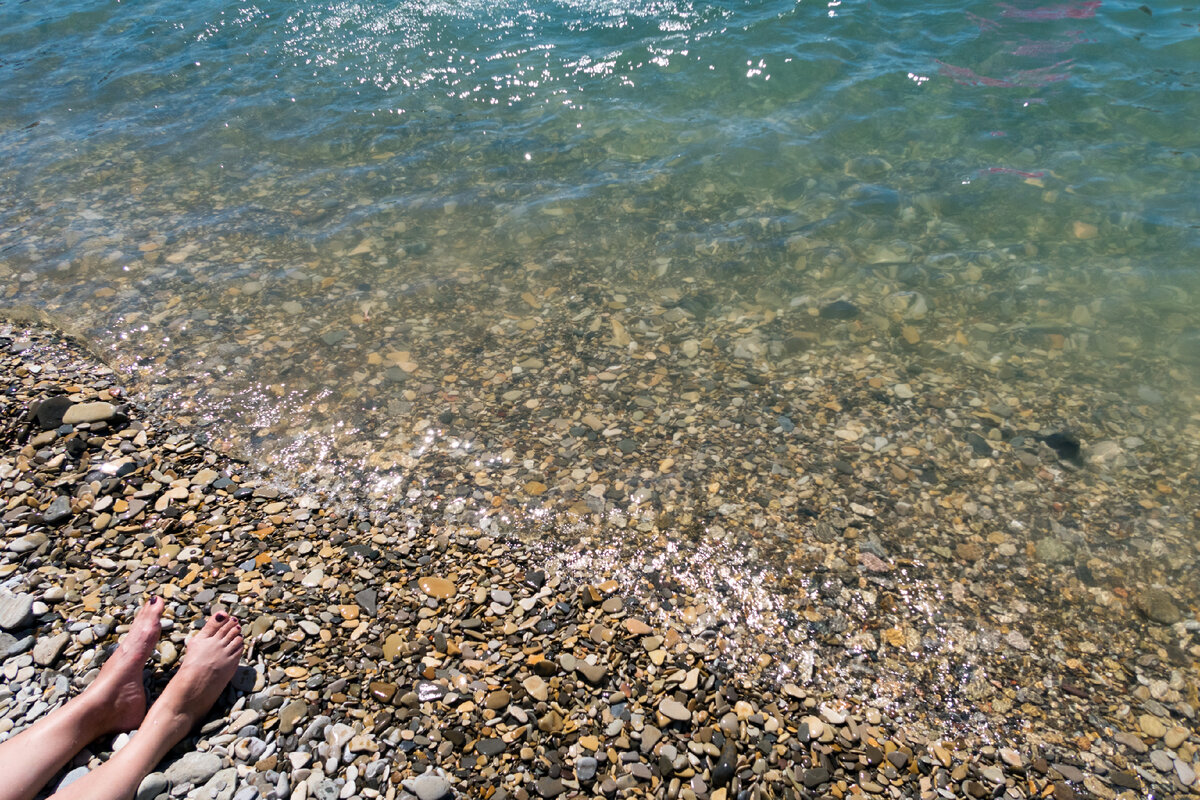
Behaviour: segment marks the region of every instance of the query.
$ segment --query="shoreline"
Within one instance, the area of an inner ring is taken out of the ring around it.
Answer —
[[[962,652],[958,661],[922,666],[923,634],[902,623],[870,633],[874,648],[826,624],[843,597],[808,583],[808,644],[817,653],[813,682],[778,678],[807,671],[788,639],[759,643],[768,659],[755,673],[729,655],[746,642],[668,578],[634,586],[597,573],[583,582],[535,545],[450,523],[420,507],[354,516],[311,494],[281,492],[249,466],[207,449],[112,388],[120,378],[76,344],[44,329],[0,324],[4,368],[2,485],[6,501],[0,585],[37,603],[8,632],[15,650],[4,663],[9,695],[0,706],[4,737],[66,698],[69,680],[82,678],[148,592],[163,592],[173,621],[157,660],[166,668],[179,656],[182,631],[221,605],[243,620],[249,643],[232,704],[215,713],[194,746],[207,757],[192,784],[256,789],[277,797],[401,796],[405,783],[423,800],[448,792],[483,797],[653,796],[711,798],[791,796],[988,796],[1197,796],[1195,618],[1171,595],[1132,594],[1121,609],[1144,608],[1137,633],[1148,641],[1135,662],[1095,671],[1058,657],[1039,660],[1017,625],[998,635],[998,660],[1012,659],[1009,673],[988,672],[985,682],[1013,681],[1011,699],[975,686],[969,668],[982,652]],[[945,569],[861,547],[874,517],[859,514],[819,545],[843,563],[806,563],[809,574],[847,576],[845,585],[884,599],[910,580],[939,584]],[[66,431],[42,421],[21,438],[30,401],[63,394],[91,408],[96,420]],[[962,671],[958,710],[918,698],[922,683],[902,684],[910,669]],[[863,702],[856,689],[899,681],[881,708]],[[869,679],[824,680],[840,670],[874,672]],[[966,604],[973,587],[954,583],[951,600]],[[1046,681],[1050,662],[1077,678]],[[1073,658],[1103,663],[1108,652],[1084,650]],[[1023,585],[1062,590],[1043,574]],[[885,642],[899,653],[894,664],[880,657]],[[1008,715],[1015,721],[1003,731],[989,726]],[[904,718],[923,705],[929,719]],[[447,776],[418,778],[430,766]],[[1117,691],[1129,695],[1123,716]]]

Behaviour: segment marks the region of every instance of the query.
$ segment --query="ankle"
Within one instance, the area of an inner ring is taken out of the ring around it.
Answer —
[[[114,724],[112,704],[98,692],[86,690],[72,702],[73,717],[71,723],[77,732],[89,742],[108,734],[117,732]]]
[[[169,698],[164,697],[151,708],[139,730],[150,733],[152,737],[159,741],[168,742],[168,749],[186,736],[191,730],[197,721],[195,715],[170,702]]]

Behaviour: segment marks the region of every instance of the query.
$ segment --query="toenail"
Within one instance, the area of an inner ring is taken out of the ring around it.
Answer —
[[[227,616],[224,612],[219,612],[214,615],[214,617],[217,622],[223,622],[227,620]]]

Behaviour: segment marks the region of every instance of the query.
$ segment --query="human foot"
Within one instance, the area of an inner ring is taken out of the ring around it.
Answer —
[[[160,711],[185,724],[181,736],[204,715],[209,711],[235,673],[243,648],[243,641],[238,620],[222,611],[211,616],[202,630],[188,642],[182,664],[151,711],[150,717],[156,717]]]
[[[166,605],[162,598],[154,597],[139,610],[130,628],[103,666],[99,675],[82,695],[95,703],[98,719],[98,735],[135,729],[146,714],[146,698],[143,683],[143,668],[153,652],[161,632],[161,617]]]
[[[208,711],[236,670],[243,644],[238,621],[224,613],[216,613],[188,644],[181,666],[164,691],[145,716],[135,736],[111,758],[54,796],[60,800],[96,800],[100,798],[132,798],[141,782]],[[46,776],[37,784],[27,781],[31,785],[41,785],[70,758],[69,754],[55,759],[51,766],[41,771]],[[84,742],[72,743],[71,754],[77,752]],[[4,783],[0,780],[0,799],[5,798]]]

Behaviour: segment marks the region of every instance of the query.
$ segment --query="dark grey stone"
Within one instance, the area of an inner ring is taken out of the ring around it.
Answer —
[[[58,496],[51,502],[49,506],[43,514],[43,519],[46,524],[53,525],[59,524],[67,520],[72,515],[70,498],[65,496]]]
[[[52,430],[61,426],[63,417],[66,412],[74,403],[68,398],[64,396],[57,396],[48,398],[38,403],[34,412],[34,417],[42,430]]]
[[[839,300],[829,303],[820,309],[820,317],[825,319],[844,320],[855,318],[860,314],[859,308],[847,300]]]
[[[711,781],[713,786],[718,788],[727,785],[732,779],[736,771],[737,761],[737,750],[733,740],[727,740],[718,759],[711,772]]]
[[[498,738],[485,738],[479,740],[475,746],[476,751],[482,755],[489,757],[496,755],[502,752],[506,749],[506,745],[504,741]]]
[[[375,616],[377,612],[377,594],[376,590],[368,588],[358,592],[354,596],[357,603],[365,614],[369,616]]]
[[[806,770],[802,781],[807,788],[813,789],[828,781],[830,777],[829,769],[822,767],[814,767],[816,768]]]

